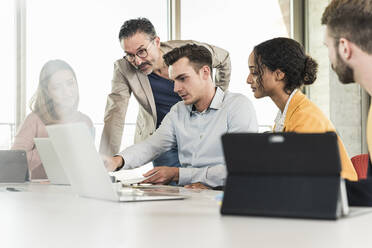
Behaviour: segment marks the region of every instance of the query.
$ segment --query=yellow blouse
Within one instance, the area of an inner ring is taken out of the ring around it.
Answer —
[[[298,90],[290,101],[286,115],[284,123],[284,127],[283,132],[313,133],[319,133],[331,131],[335,132],[335,128],[331,122],[316,105],[307,98],[302,92]],[[341,168],[342,166],[341,175],[342,177],[352,181],[357,181],[358,177],[341,139],[338,136],[339,152],[340,150]]]

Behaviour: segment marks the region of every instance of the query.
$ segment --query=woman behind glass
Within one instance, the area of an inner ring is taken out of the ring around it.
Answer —
[[[299,88],[304,85],[309,85],[315,82],[318,64],[310,56],[306,55],[302,46],[294,40],[286,38],[276,38],[264,42],[254,47],[248,62],[250,72],[246,81],[251,87],[255,97],[258,98],[269,96],[280,110],[275,120],[274,132],[320,133],[330,131],[336,131],[330,120],[324,115],[320,109],[303,94]],[[342,169],[341,176],[353,181],[357,180],[357,175],[344,146],[340,138],[338,137],[339,146]]]
[[[79,96],[77,83],[75,73],[69,64],[61,60],[51,60],[44,65],[40,73],[39,84],[36,92],[31,100],[30,105],[31,112],[26,118],[18,131],[11,149],[21,150],[25,150],[27,154],[30,180],[39,179],[47,179],[45,171],[43,167],[33,139],[36,137],[48,137],[46,129],[47,125],[75,122],[82,122],[86,123],[90,130],[93,131],[93,124],[89,117],[78,111]]]

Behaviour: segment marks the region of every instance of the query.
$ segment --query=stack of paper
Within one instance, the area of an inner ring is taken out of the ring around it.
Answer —
[[[148,164],[142,166],[134,169],[124,169],[114,172],[109,172],[109,175],[115,177],[116,181],[120,181],[124,184],[132,184],[139,183],[149,178],[155,174],[153,174],[147,177],[144,177],[143,174],[144,174],[150,170],[154,168],[153,167],[152,163],[148,163]]]

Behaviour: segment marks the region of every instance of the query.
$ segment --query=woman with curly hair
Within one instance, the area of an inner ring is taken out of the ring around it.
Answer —
[[[303,85],[311,85],[316,79],[318,65],[316,61],[309,56],[305,54],[303,47],[296,40],[285,38],[274,38],[255,46],[249,57],[249,72],[247,82],[251,87],[255,97],[258,98],[269,96],[279,109],[277,116],[275,120],[274,132],[322,133],[321,132],[336,131],[330,120],[323,114],[321,110],[302,93],[300,89]],[[342,170],[341,175],[342,177],[353,181],[357,181],[357,175],[345,148],[339,136],[338,140]]]

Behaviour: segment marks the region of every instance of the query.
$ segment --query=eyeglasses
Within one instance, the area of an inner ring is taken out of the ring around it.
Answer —
[[[152,39],[149,43],[146,48],[138,50],[135,54],[127,54],[123,57],[129,62],[132,63],[135,61],[135,56],[139,57],[140,58],[146,58],[148,55],[148,51],[147,51],[149,47],[153,42],[154,39]]]

